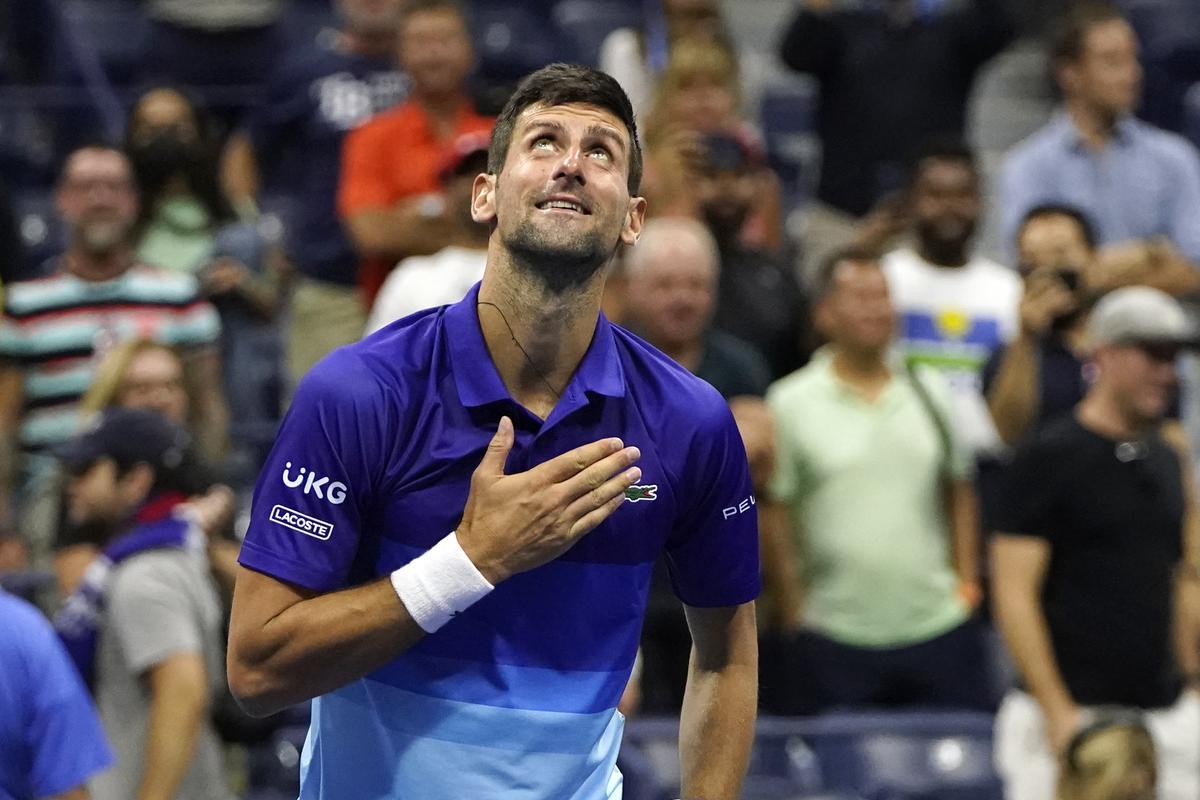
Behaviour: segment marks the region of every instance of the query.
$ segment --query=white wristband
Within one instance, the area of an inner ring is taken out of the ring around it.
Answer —
[[[391,583],[410,616],[426,633],[434,633],[458,613],[465,610],[495,589],[479,571],[460,546],[455,532],[451,532],[428,551],[407,564],[391,573]]]

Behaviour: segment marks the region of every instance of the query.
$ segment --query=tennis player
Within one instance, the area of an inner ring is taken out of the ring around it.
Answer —
[[[526,77],[498,119],[489,150],[488,172],[475,178],[472,216],[491,228],[485,277],[459,304],[417,313],[325,358],[303,380],[257,486],[234,599],[228,659],[230,685],[247,710],[263,715],[313,697],[312,720],[301,763],[301,798],[436,800],[595,800],[621,797],[621,776],[615,765],[624,722],[616,707],[635,659],[652,565],[665,550],[676,592],[686,607],[694,643],[679,736],[684,797],[734,800],[746,766],[755,719],[757,659],[753,601],[760,588],[754,499],[742,444],[727,407],[716,391],[599,314],[605,267],[619,245],[637,243],[646,204],[637,194],[642,162],[630,103],[612,77],[588,68],[553,64]]]

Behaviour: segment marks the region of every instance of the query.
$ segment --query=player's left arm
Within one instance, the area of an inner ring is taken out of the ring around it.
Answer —
[[[755,605],[752,601],[736,606],[712,608],[685,607],[693,644],[680,724],[680,758],[682,770],[682,797],[686,800],[733,800],[739,796],[753,741],[757,703],[758,655]]]

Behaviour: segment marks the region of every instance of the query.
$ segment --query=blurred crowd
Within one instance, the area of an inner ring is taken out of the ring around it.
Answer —
[[[520,75],[553,59],[594,63],[620,80],[637,112],[650,216],[639,242],[612,263],[604,311],[720,390],[742,433],[757,492],[766,593],[760,601],[763,712],[791,716],[855,709],[963,709],[996,714],[995,765],[1009,799],[1200,797],[1200,520],[1194,465],[1200,433],[1194,302],[1200,294],[1200,9],[1192,0],[745,0],[474,0],[10,0],[0,12],[0,578],[0,798],[230,798],[256,789],[248,752],[302,712],[261,722],[239,712],[224,686],[224,630],[249,495],[296,383],[322,357],[415,311],[458,301],[483,274],[490,231],[470,219],[472,181],[485,167],[493,116]],[[628,714],[678,714],[688,665],[689,631],[663,568],[652,582],[639,666],[623,707]]]

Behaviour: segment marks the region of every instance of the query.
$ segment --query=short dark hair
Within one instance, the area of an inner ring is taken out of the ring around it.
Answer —
[[[1056,204],[1048,203],[1035,206],[1028,211],[1022,218],[1017,235],[1018,241],[1026,226],[1031,222],[1038,219],[1057,216],[1066,217],[1075,222],[1084,238],[1089,250],[1094,250],[1098,243],[1094,225],[1085,213],[1077,207],[1064,204]]]
[[[400,15],[397,30],[402,30],[415,15],[422,13],[448,12],[458,16],[463,23],[464,27],[468,27],[467,14],[462,4],[456,0],[408,0],[405,5]]]
[[[594,106],[612,113],[624,124],[629,133],[631,150],[627,185],[631,194],[637,193],[642,175],[642,156],[633,109],[627,96],[616,80],[607,74],[590,67],[554,62],[530,74],[521,81],[499,115],[492,133],[488,156],[488,172],[494,175],[499,174],[506,159],[517,117],[527,108],[538,103],[554,106],[576,103]]]
[[[831,294],[835,284],[837,271],[843,263],[860,263],[873,264],[882,269],[881,260],[881,254],[875,249],[862,246],[849,246],[835,251],[822,262],[817,272],[814,289],[815,299],[819,300],[827,297]]]
[[[966,142],[959,138],[951,136],[941,136],[926,140],[914,151],[909,164],[909,186],[915,185],[928,161],[947,161],[963,163],[975,176],[979,174],[974,152]]]
[[[1120,8],[1108,0],[1081,0],[1070,7],[1059,18],[1054,26],[1050,53],[1052,65],[1058,66],[1064,63],[1077,62],[1084,53],[1087,34],[1093,26],[1118,20],[1127,21],[1126,17]]]
[[[105,151],[115,153],[125,161],[129,168],[131,180],[133,179],[133,167],[128,155],[121,145],[102,139],[87,141],[68,152],[61,162],[56,180],[56,186],[60,187],[65,182],[68,168],[75,158],[81,153],[87,151]]]

